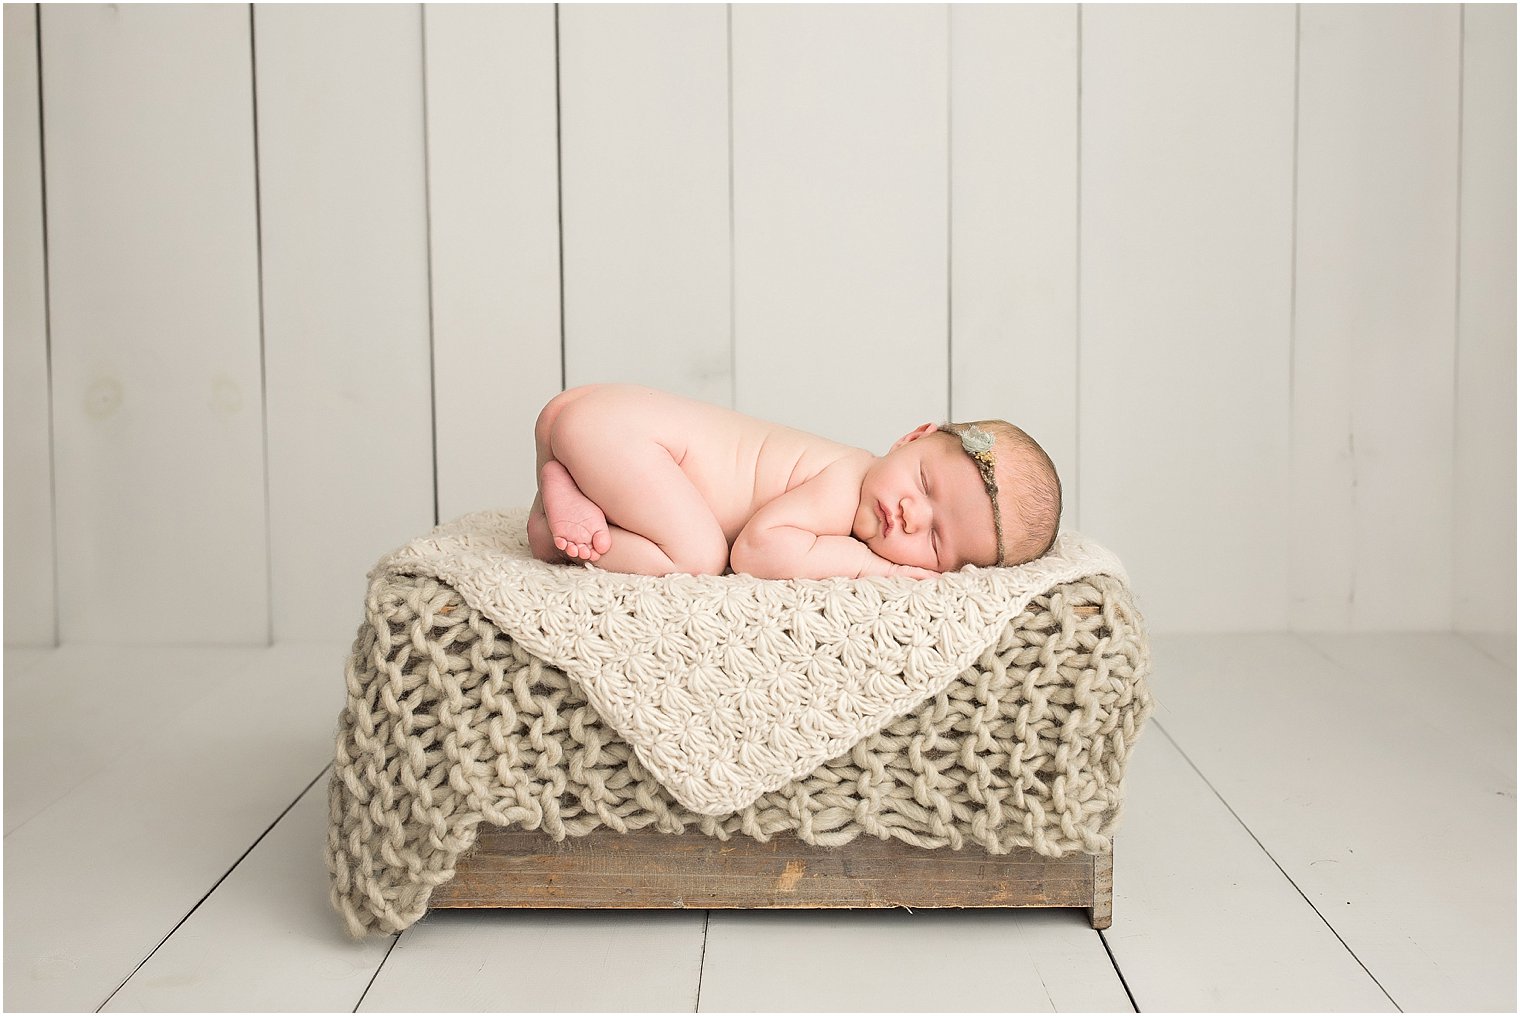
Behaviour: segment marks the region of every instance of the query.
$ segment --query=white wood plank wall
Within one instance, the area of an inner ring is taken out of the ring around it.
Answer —
[[[1094,535],[1124,557],[1156,631],[1515,629],[1515,15],[1513,6],[555,5],[315,6],[8,5],[5,10],[5,642],[253,643],[340,638],[353,631],[369,565],[437,520],[532,498],[532,420],[562,385],[636,379],[881,451],[925,420],[1007,417],[1042,439],[1064,473],[1067,526]]]
[[[1457,629],[1501,631],[1514,629],[1516,603],[1516,269],[1516,7],[1512,4],[1476,4],[1463,7],[1461,154],[1457,341],[1454,518],[1455,535],[1454,610]]]
[[[40,19],[42,107],[59,635],[62,642],[249,643],[268,640],[269,620],[253,85],[248,8],[236,6],[46,5]]]
[[[438,518],[445,520],[493,505],[528,505],[536,492],[530,435],[540,408],[562,388],[555,40],[555,11],[551,5],[444,4],[424,7],[427,124]]]
[[[54,565],[52,467],[42,201],[36,6],[9,3],[4,6],[4,333],[4,615],[6,644],[52,645],[57,642]]]
[[[907,5],[744,5],[732,7],[735,408],[885,454],[894,439],[926,421],[944,420],[948,413],[948,76],[946,7]]]
[[[426,530],[434,521],[434,472],[423,100],[421,9],[412,5],[290,5],[256,5],[254,16],[257,86],[267,419],[269,526],[274,639],[320,639],[357,624],[365,591],[365,574],[378,555]]]
[[[1290,6],[1206,7],[1133,5],[1087,8],[1082,19],[1081,276],[1078,406],[1081,526],[1122,547],[1148,621],[1157,628],[1286,628],[1289,462],[1292,236],[1294,8]]]
[[[1081,530],[1081,489],[1078,473],[1078,131],[1080,12],[1076,5],[964,5],[950,9],[950,416],[957,420],[1011,418],[1039,441],[1062,470],[1065,526]]]
[[[559,9],[560,134],[565,308],[565,378],[567,386],[608,381],[639,382],[725,406],[732,406],[729,191],[727,9],[722,5],[572,5]]]
[[[1365,7],[1315,5],[1302,8],[1296,282],[1293,357],[1294,399],[1291,551],[1292,623],[1299,628],[1430,627],[1434,615],[1450,615],[1454,583],[1453,454],[1457,250],[1461,9],[1455,6]]]

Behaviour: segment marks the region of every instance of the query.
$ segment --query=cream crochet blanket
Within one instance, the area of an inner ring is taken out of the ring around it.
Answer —
[[[941,691],[997,642],[1001,631],[1036,595],[1062,583],[1101,573],[1128,581],[1119,560],[1104,548],[1076,534],[1063,534],[1049,555],[1017,568],[966,568],[930,581],[904,578],[762,580],[745,575],[652,577],[608,572],[591,565],[553,565],[533,559],[526,537],[527,509],[471,513],[442,526],[379,561],[369,578],[385,573],[431,576],[445,582],[513,639],[582,686],[587,699],[676,800],[698,814],[726,815],[813,771]]]

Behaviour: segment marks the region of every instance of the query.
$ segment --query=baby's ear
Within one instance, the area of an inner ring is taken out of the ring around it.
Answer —
[[[932,423],[926,423],[916,428],[897,440],[892,446],[890,450],[893,451],[936,430],[937,425]]]

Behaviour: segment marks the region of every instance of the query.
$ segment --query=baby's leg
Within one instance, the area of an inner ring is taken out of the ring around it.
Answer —
[[[728,561],[728,542],[710,506],[664,447],[622,416],[624,408],[608,400],[587,399],[566,407],[560,414],[550,434],[552,458],[563,465],[585,496],[603,511],[609,523],[611,546],[595,563],[606,570],[651,575],[676,573],[721,574]]]
[[[595,561],[610,548],[611,538],[604,512],[581,491],[575,480],[561,462],[550,458],[539,473],[539,493],[553,544],[569,558]]]
[[[610,534],[602,511],[582,493],[568,472],[551,456],[550,435],[561,411],[568,405],[601,387],[597,384],[572,388],[554,397],[540,413],[535,426],[536,458],[535,471],[538,487],[527,525],[530,545],[536,558],[553,563],[579,559],[595,561],[610,546]]]

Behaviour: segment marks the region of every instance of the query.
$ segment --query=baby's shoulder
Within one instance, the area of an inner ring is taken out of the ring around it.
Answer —
[[[757,494],[764,498],[777,496],[813,479],[828,468],[834,476],[855,466],[864,451],[807,432],[768,422],[752,433],[748,445],[752,450]]]
[[[851,479],[857,482],[864,476],[873,457],[868,451],[811,435],[797,463],[793,479],[793,485],[809,481],[826,473],[835,482]]]

